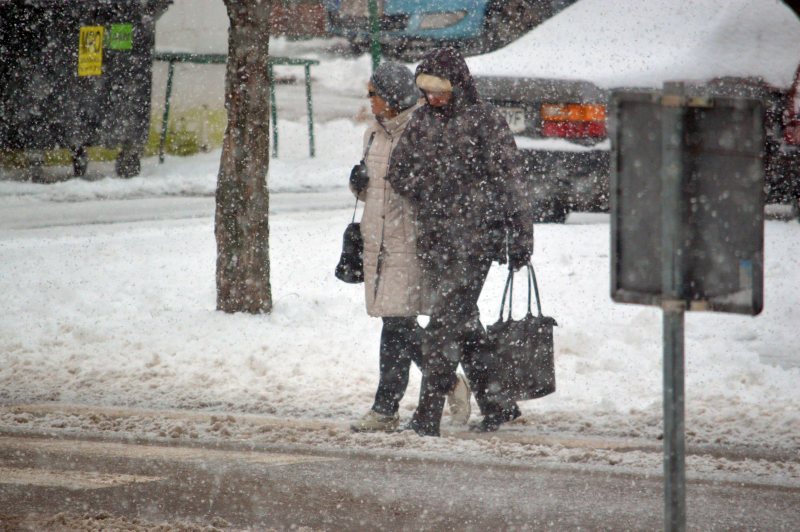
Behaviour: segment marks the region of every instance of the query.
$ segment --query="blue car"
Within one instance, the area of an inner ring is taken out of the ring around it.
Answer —
[[[576,0],[377,0],[379,30],[379,37],[384,55],[407,60],[416,60],[429,49],[446,45],[456,46],[466,55],[483,53],[499,48],[528,31]],[[349,42],[354,53],[361,53],[367,50],[370,44],[368,0],[325,0],[328,29],[331,34],[346,38]]]

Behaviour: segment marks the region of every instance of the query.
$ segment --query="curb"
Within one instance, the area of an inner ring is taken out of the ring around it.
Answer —
[[[97,406],[58,403],[60,404],[12,404],[0,405],[0,414],[44,416],[50,414],[81,416],[99,416],[109,419],[138,419],[188,421],[200,424],[212,424],[220,420],[230,420],[243,421],[267,430],[276,429],[288,429],[303,432],[349,432],[349,424],[345,421],[311,419],[291,419],[258,414],[213,412],[201,412],[185,410]],[[532,434],[516,429],[511,421],[499,431],[492,433],[475,433],[446,426],[442,427],[442,436],[463,440],[493,440],[505,443],[556,448],[596,450],[602,451],[660,453],[664,451],[660,441],[647,441],[642,439],[570,434]],[[800,450],[784,449],[766,449],[744,446],[705,445],[686,445],[686,455],[707,456],[735,461],[752,460],[761,460],[769,462],[796,462],[800,467]],[[58,428],[25,427],[19,426],[12,427],[0,425],[0,433],[29,434],[53,434]],[[64,430],[65,435],[76,436],[87,433],[86,431]],[[98,431],[93,431],[96,438]]]

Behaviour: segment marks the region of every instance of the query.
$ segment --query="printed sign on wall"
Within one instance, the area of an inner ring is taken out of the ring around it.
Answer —
[[[79,50],[78,57],[78,76],[98,76],[102,75],[102,58],[104,31],[103,26],[85,26],[80,28]]]
[[[112,24],[109,34],[109,46],[110,50],[128,51],[132,50],[133,46],[133,25],[129,23],[120,23],[116,24]]]

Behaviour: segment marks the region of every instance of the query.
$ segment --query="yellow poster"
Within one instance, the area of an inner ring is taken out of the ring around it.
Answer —
[[[78,57],[78,76],[100,76],[102,73],[102,59],[104,28],[101,26],[85,26],[80,28],[79,50]]]

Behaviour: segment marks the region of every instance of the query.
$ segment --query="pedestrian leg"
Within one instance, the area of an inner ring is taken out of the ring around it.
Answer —
[[[412,419],[411,427],[420,434],[438,435],[441,418],[446,396],[456,384],[455,370],[463,358],[465,341],[473,323],[479,320],[477,301],[491,263],[485,260],[477,262],[466,259],[451,261],[438,265],[433,277],[437,292],[429,323],[425,330],[422,346],[422,362],[423,380],[418,407]]]
[[[418,405],[411,422],[410,427],[421,435],[438,436],[442,414],[446,399],[446,395],[452,390],[456,383],[456,376],[455,371],[460,359],[461,351],[461,343],[457,339],[453,339],[442,323],[436,316],[432,316],[428,326],[424,331],[422,345],[423,362],[421,370],[423,374]]]
[[[420,333],[421,329],[417,323],[416,317],[384,317],[380,346],[380,376],[379,383],[372,409],[376,412],[388,416],[396,414],[399,408],[399,403],[405,393],[408,382],[410,365],[412,361],[418,364],[421,358]]]
[[[484,418],[480,425],[487,431],[497,430],[501,424],[519,417],[521,413],[516,402],[505,393],[493,378],[496,374],[493,368],[496,364],[487,335],[481,324],[473,330],[465,343],[464,356],[462,362],[477,402]]]

